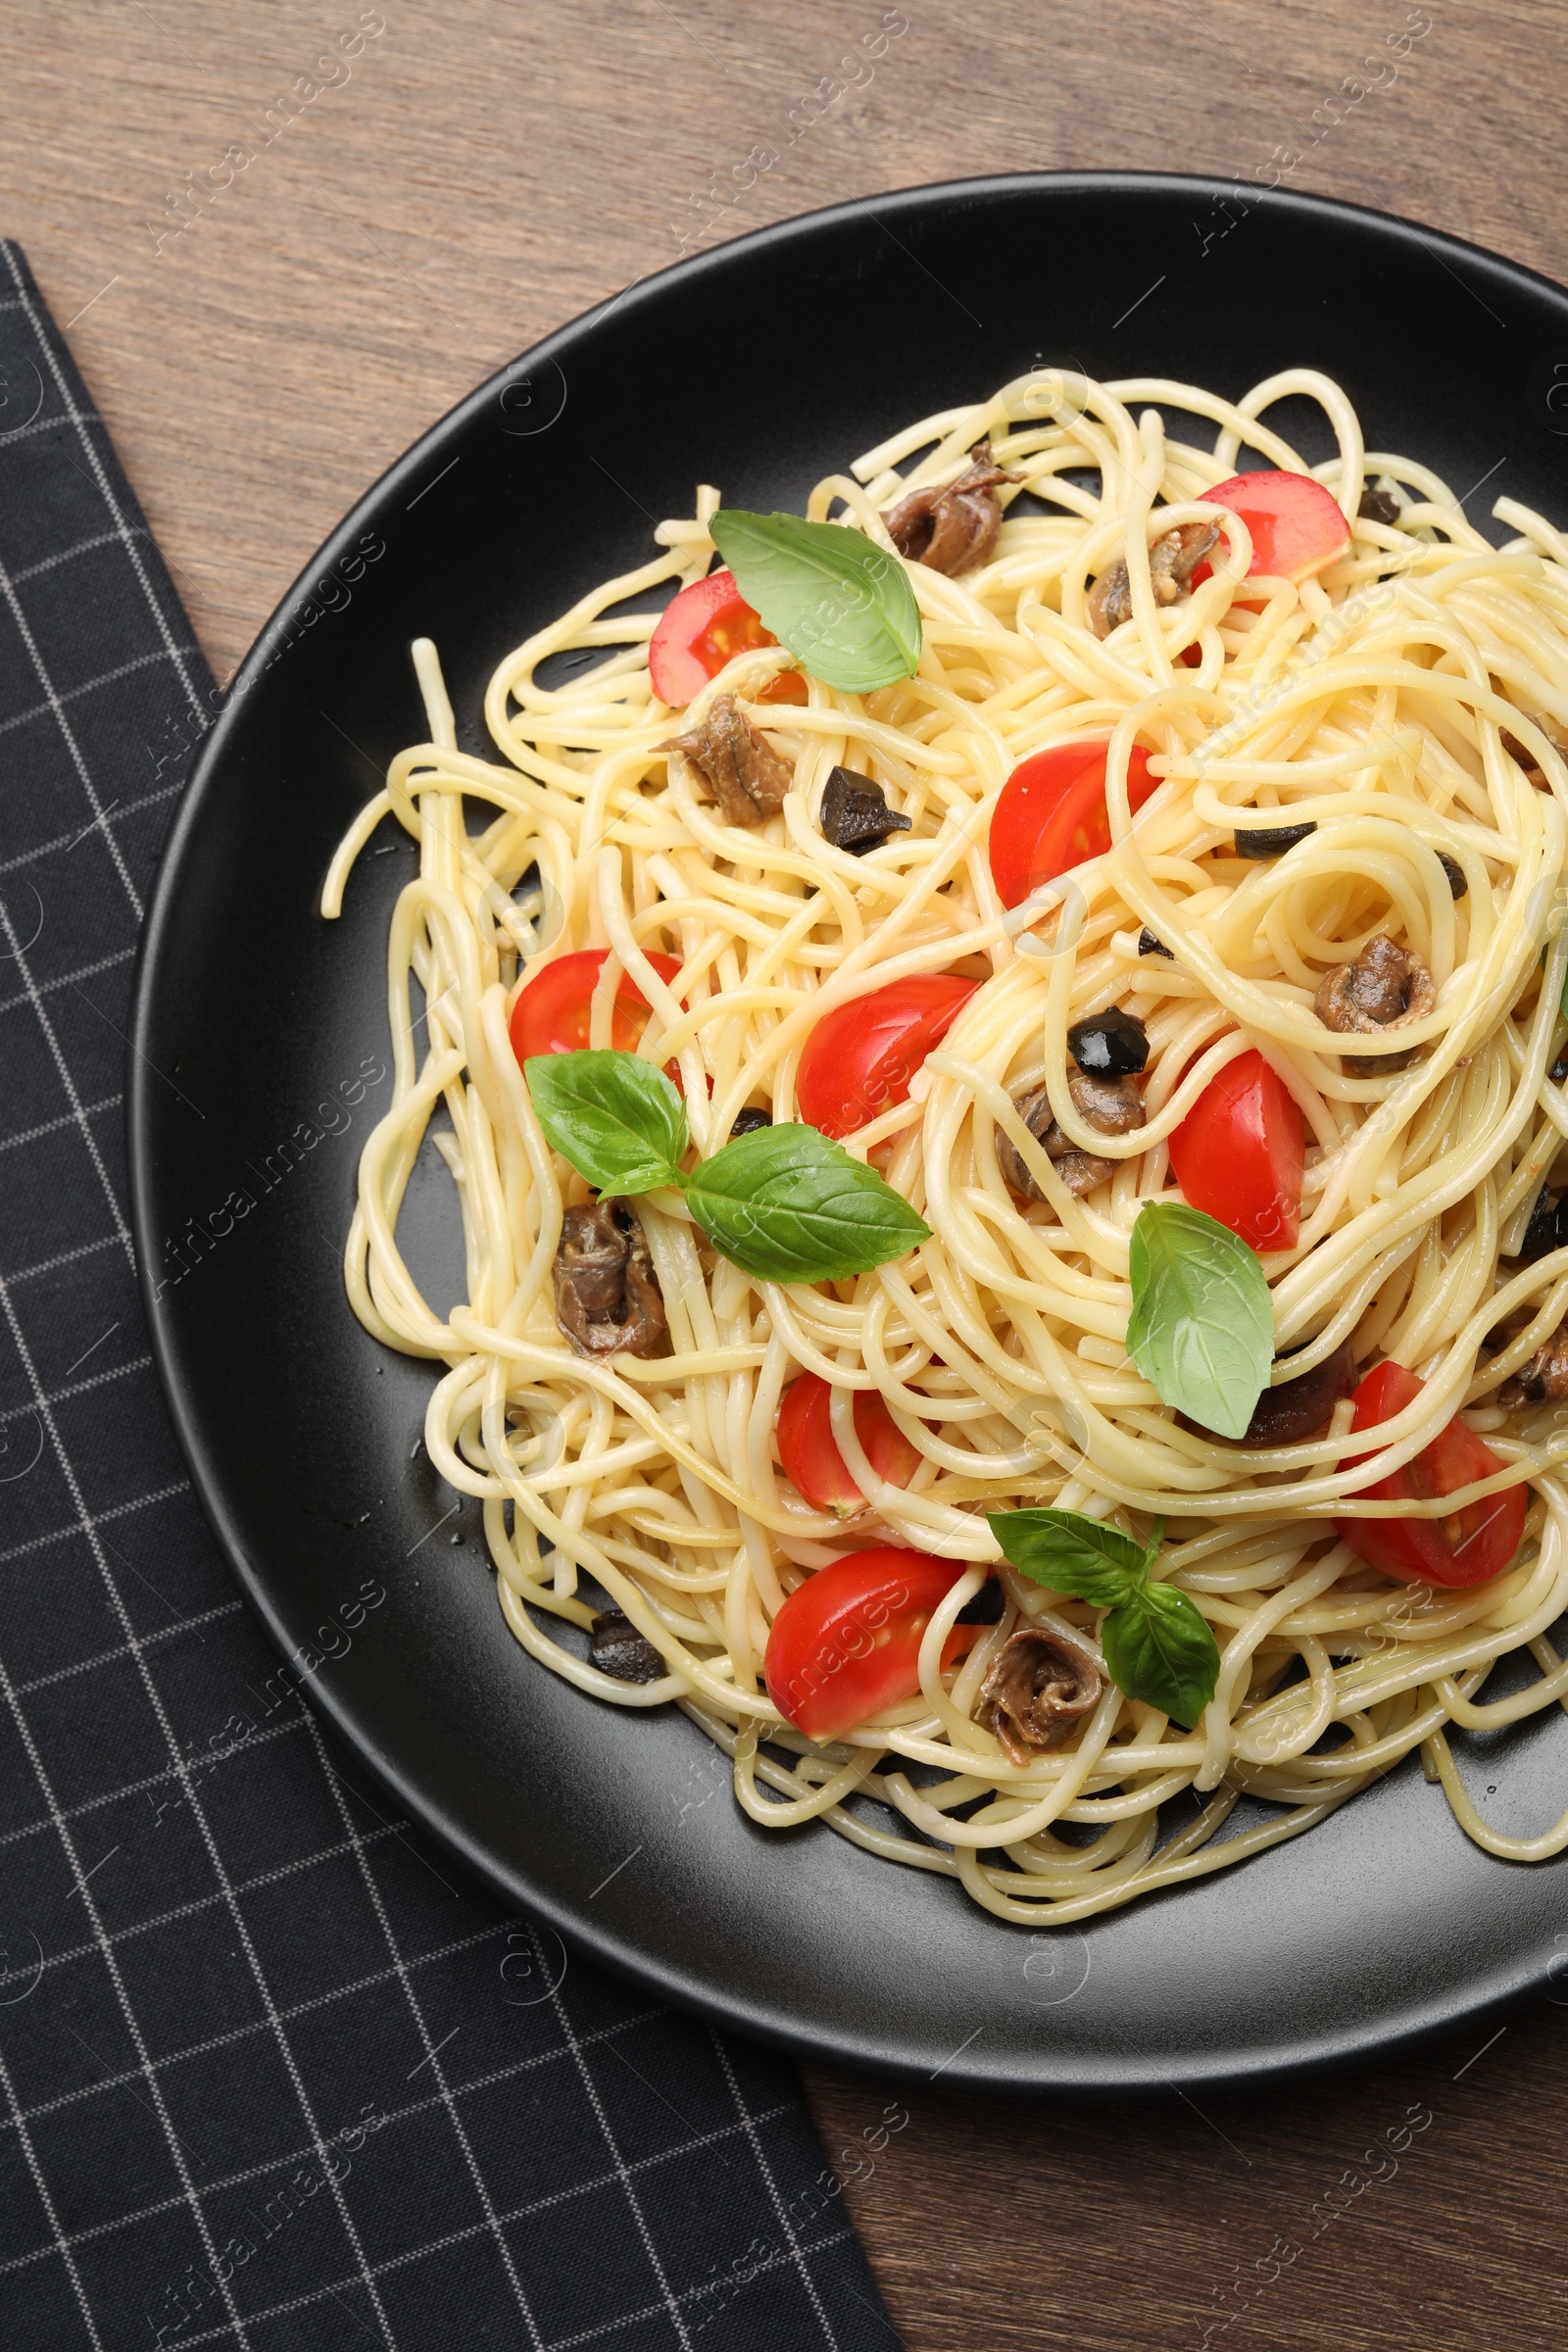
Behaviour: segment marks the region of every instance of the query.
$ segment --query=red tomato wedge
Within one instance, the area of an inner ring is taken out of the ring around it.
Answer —
[[[787,1598],[771,1629],[763,1665],[768,1693],[781,1712],[811,1740],[829,1740],[918,1690],[918,1650],[932,1612],[965,1570],[966,1564],[891,1546],[850,1553],[813,1574]],[[944,1668],[965,1654],[986,1628],[962,1624],[955,1627],[942,1647]]]
[[[1522,1484],[1473,1501],[1446,1519],[1344,1519],[1337,1522],[1337,1533],[1360,1558],[1394,1578],[1450,1588],[1476,1586],[1501,1573],[1513,1560],[1522,1538],[1528,1502],[1527,1489]],[[1410,1462],[1362,1492],[1365,1499],[1423,1501],[1443,1496],[1496,1473],[1504,1464],[1457,1416]],[[1425,1384],[1390,1359],[1373,1368],[1355,1391],[1352,1431],[1359,1432],[1391,1419],[1421,1396]]]
[[[887,1108],[907,1100],[911,1080],[978,986],[977,982],[946,975],[914,975],[834,1008],[812,1030],[804,1051],[797,1079],[797,1097],[802,1119],[833,1139],[854,1133]]]
[[[991,823],[989,854],[994,881],[1003,904],[1010,909],[1068,868],[1110,850],[1112,840],[1104,794],[1108,744],[1078,741],[1053,746],[1023,761],[1011,774],[999,799]],[[1128,799],[1135,813],[1149,800],[1160,782],[1149,772],[1149,753],[1135,745],[1128,765]]]
[[[733,573],[725,569],[710,574],[680,592],[663,611],[650,642],[649,662],[653,690],[662,702],[674,708],[683,707],[740,652],[775,646],[778,642],[740,595]],[[756,697],[758,701],[806,703],[808,689],[798,671],[784,671]]]
[[[801,1494],[815,1507],[848,1519],[863,1507],[864,1497],[847,1468],[834,1438],[830,1421],[831,1386],[815,1374],[805,1372],[788,1388],[778,1416],[778,1442],[783,1468]],[[853,1414],[857,1438],[879,1479],[902,1488],[907,1485],[922,1457],[899,1428],[879,1391],[861,1391],[855,1395]]]
[[[1297,1245],[1304,1157],[1304,1123],[1298,1106],[1259,1052],[1252,1050],[1239,1056],[1214,1079],[1170,1138],[1170,1161],[1189,1204],[1225,1224],[1255,1250],[1288,1250]]]
[[[1226,508],[1244,519],[1252,538],[1253,554],[1249,576],[1266,574],[1298,582],[1344,552],[1349,541],[1348,525],[1334,496],[1315,477],[1296,472],[1263,470],[1237,475],[1200,494],[1202,501]],[[1194,586],[1211,574],[1206,563],[1194,573]]]
[[[588,1047],[592,994],[609,950],[587,950],[558,958],[527,982],[514,1003],[510,1023],[510,1038],[519,1065],[532,1055],[579,1051]],[[618,1052],[635,1052],[647,1023],[648,1002],[629,975],[621,975],[612,1014],[612,1047]],[[650,952],[648,960],[667,983],[679,975],[680,962],[667,955]]]

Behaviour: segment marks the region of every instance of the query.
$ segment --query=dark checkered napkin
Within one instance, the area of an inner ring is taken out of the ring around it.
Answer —
[[[0,242],[0,2340],[11,2352],[233,2343],[260,2352],[480,2348],[886,2352],[896,2341],[785,2065],[632,1995],[496,1904],[399,1818],[298,1702],[251,1705],[277,1663],[238,1601],[183,1474],[147,1350],[124,1205],[122,1095],[131,962],[138,923],[175,797],[219,697],[103,428],[17,250]]]

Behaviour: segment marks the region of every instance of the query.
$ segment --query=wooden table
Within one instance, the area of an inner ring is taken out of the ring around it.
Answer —
[[[723,217],[726,235],[854,194],[1005,169],[1137,166],[1259,174],[1402,212],[1568,277],[1560,106],[1568,85],[1568,13],[1544,0],[1271,6],[1267,0],[909,1],[903,11],[750,0],[382,0],[379,9],[232,0],[13,0],[0,19],[0,66],[11,121],[0,172],[0,229],[22,240],[103,412],[216,667],[227,675],[282,590],[335,519],[391,459],[475,381],[564,318],[670,259],[700,213],[693,196],[886,20],[906,20],[869,80],[841,99]],[[1509,2024],[1356,2076],[1269,2093],[1116,2109],[1022,2105],[811,2072],[808,2088],[836,2162],[896,2100],[909,2119],[846,2194],[910,2352],[1194,2348],[1224,2315],[1239,2346],[1505,2351],[1561,2341],[1568,2313],[1558,2224],[1557,2094],[1568,2085],[1566,2018],[1546,2003]],[[1318,141],[1312,118],[1375,43],[1424,22],[1397,77]],[[366,41],[289,120],[266,110],[360,29]],[[1378,2181],[1356,2160],[1391,2131],[1410,2140]],[[191,173],[215,191],[185,216],[165,201]],[[238,142],[254,156],[220,191],[224,152]]]

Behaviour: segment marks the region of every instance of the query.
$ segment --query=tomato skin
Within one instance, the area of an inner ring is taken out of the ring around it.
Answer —
[[[1200,494],[1201,501],[1228,508],[1247,523],[1254,549],[1249,576],[1267,574],[1298,582],[1344,552],[1349,543],[1349,528],[1334,495],[1312,476],[1295,472],[1265,470],[1236,475]],[[1211,574],[1206,563],[1194,573],[1194,586]]]
[[[515,1000],[510,1021],[511,1042],[519,1065],[532,1055],[579,1051],[588,1048],[592,994],[609,950],[587,950],[557,958],[526,983]],[[623,974],[618,985],[612,1015],[612,1046],[615,1051],[634,1052],[647,1025],[648,1003],[630,976]],[[679,960],[661,953],[650,952],[648,960],[666,982],[672,982],[682,969]]]
[[[1260,1053],[1252,1049],[1229,1064],[1210,1084],[1169,1139],[1171,1164],[1189,1204],[1225,1224],[1255,1250],[1289,1250],[1297,1244],[1304,1158],[1304,1126],[1300,1109]]]
[[[1522,1539],[1528,1504],[1527,1489],[1522,1484],[1467,1504],[1449,1519],[1345,1519],[1337,1522],[1337,1533],[1358,1556],[1391,1577],[1453,1589],[1482,1584],[1502,1572],[1512,1562]],[[1503,1467],[1501,1460],[1457,1416],[1409,1463],[1363,1491],[1365,1500],[1429,1500],[1489,1477]],[[1393,1418],[1420,1396],[1425,1384],[1398,1363],[1386,1359],[1364,1378],[1355,1392],[1352,1430],[1358,1432]]]
[[[828,1383],[812,1373],[803,1372],[786,1392],[778,1416],[777,1433],[782,1465],[800,1494],[818,1510],[830,1510],[846,1520],[864,1508],[864,1498],[843,1460],[833,1435],[830,1416],[832,1390]],[[857,1437],[878,1478],[900,1487],[907,1486],[922,1457],[898,1427],[879,1390],[856,1392],[853,1412]]]
[[[834,1008],[811,1031],[801,1059],[796,1094],[803,1120],[835,1140],[854,1133],[885,1109],[907,1100],[911,1080],[980,983],[948,975],[914,975]]]
[[[775,646],[778,641],[740,595],[733,573],[726,569],[710,574],[680,592],[663,611],[650,642],[649,662],[653,690],[662,702],[673,708],[684,707],[740,652]],[[766,702],[806,702],[808,690],[798,672],[785,671],[755,698]]]
[[[1054,745],[1023,761],[1010,775],[993,813],[989,845],[991,871],[1002,903],[1010,909],[1068,868],[1110,850],[1112,838],[1104,797],[1108,744],[1080,741]],[[1134,745],[1128,763],[1128,797],[1134,813],[1149,800],[1160,781],[1150,773],[1148,752]]]
[[[832,1740],[918,1690],[918,1650],[930,1614],[970,1564],[890,1546],[850,1553],[814,1573],[787,1598],[771,1629],[764,1661],[766,1687],[775,1706],[809,1739]],[[963,1624],[953,1629],[943,1646],[944,1668],[965,1653],[987,1629]]]

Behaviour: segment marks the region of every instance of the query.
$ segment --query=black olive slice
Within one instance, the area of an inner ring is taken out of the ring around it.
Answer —
[[[603,1672],[629,1683],[645,1684],[660,1679],[669,1671],[659,1650],[637,1630],[620,1610],[612,1609],[596,1614],[590,1637],[590,1661]]]
[[[1461,866],[1449,854],[1439,851],[1438,856],[1448,881],[1451,899],[1457,902],[1466,895],[1469,887],[1467,879]]]
[[[1143,1021],[1114,1006],[1075,1023],[1068,1031],[1067,1044],[1079,1069],[1085,1073],[1118,1075],[1142,1072],[1148,1061],[1149,1042]]]
[[[1234,835],[1235,854],[1240,858],[1257,860],[1271,859],[1284,854],[1318,830],[1314,819],[1298,823],[1273,827],[1239,830]]]
[[[1159,941],[1147,926],[1141,930],[1138,945],[1138,953],[1141,957],[1154,955],[1174,959],[1173,951]]]
[[[1005,1595],[1000,1582],[995,1576],[991,1576],[972,1598],[958,1613],[956,1623],[992,1625],[1000,1622],[1005,1606]]]
[[[749,1105],[742,1108],[735,1117],[730,1132],[730,1140],[761,1129],[770,1127],[772,1123],[770,1113],[759,1106]]]
[[[912,829],[909,816],[890,810],[881,787],[865,774],[836,764],[824,788],[818,813],[823,838],[852,855],[860,856],[881,845],[896,831]]]
[[[1537,1197],[1518,1253],[1522,1261],[1533,1262],[1562,1246],[1565,1238],[1563,1204],[1568,1195],[1552,1197],[1548,1188],[1544,1186]]]

